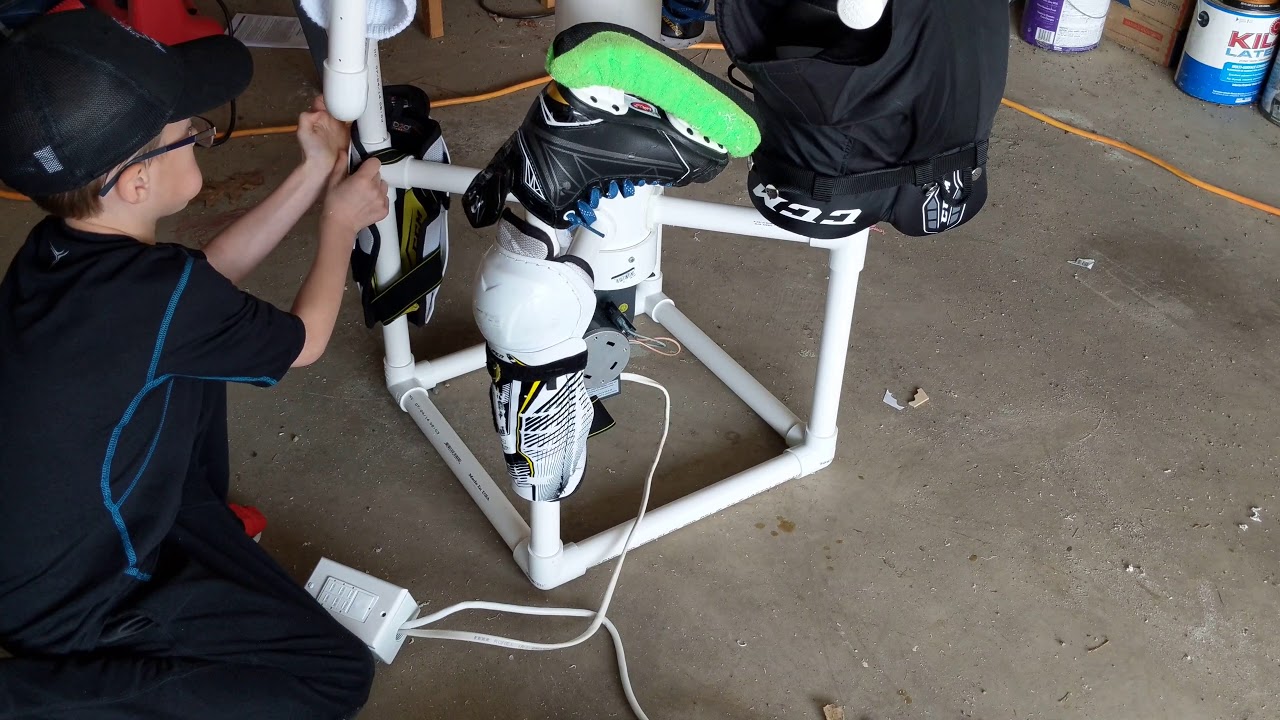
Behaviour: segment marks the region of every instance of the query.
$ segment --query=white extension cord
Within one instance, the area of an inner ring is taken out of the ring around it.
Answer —
[[[648,386],[659,390],[663,395],[665,404],[663,430],[656,454],[645,481],[638,513],[627,534],[619,557],[599,608],[595,611],[573,608],[546,608],[480,601],[462,602],[427,616],[407,622],[401,626],[402,633],[407,636],[477,643],[530,651],[546,651],[564,649],[580,644],[593,636],[603,624],[615,646],[621,684],[628,703],[639,720],[648,720],[631,687],[622,640],[616,628],[606,615],[635,532],[646,513],[653,479],[667,440],[670,424],[671,400],[668,391],[660,384],[646,377],[630,373],[621,373],[621,380]],[[593,617],[592,621],[583,633],[571,640],[559,643],[539,643],[467,631],[419,629],[437,622],[446,617],[465,610],[488,610],[515,614],[562,617]]]

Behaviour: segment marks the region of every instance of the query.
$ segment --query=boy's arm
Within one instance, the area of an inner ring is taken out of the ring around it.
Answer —
[[[204,253],[212,266],[234,283],[239,283],[272,251],[325,190],[326,182],[338,157],[344,157],[349,141],[349,127],[328,115],[321,97],[313,103],[312,110],[301,114],[298,124],[298,139],[304,153],[304,160],[271,195],[221,232],[205,246]],[[354,230],[347,240],[348,251],[355,235]]]
[[[336,162],[331,175],[320,225],[320,239],[316,258],[308,275],[295,298],[291,313],[302,319],[306,332],[302,351],[293,363],[293,367],[306,366],[318,360],[323,353],[332,334],[343,296],[353,237],[359,229],[372,224],[386,216],[389,208],[388,187],[379,174],[380,162],[372,158],[363,162],[355,174],[345,178],[346,159]]]
[[[380,163],[369,159],[354,176],[346,177],[346,159],[334,163],[321,224],[321,241],[315,263],[297,296],[291,314],[239,289],[201,254],[171,245],[163,249],[183,264],[163,265],[159,270],[173,274],[174,288],[167,297],[168,308],[160,331],[157,352],[147,379],[176,376],[271,386],[284,377],[289,368],[314,362],[322,353],[330,337],[342,298],[352,235],[357,228],[373,224],[387,214],[388,191],[379,174]]]
[[[210,264],[231,281],[238,284],[270,254],[288,232],[315,202],[324,188],[327,169],[320,170],[306,161],[288,176],[284,183],[262,202],[243,215],[210,241],[203,249]],[[348,238],[349,246],[353,238]]]

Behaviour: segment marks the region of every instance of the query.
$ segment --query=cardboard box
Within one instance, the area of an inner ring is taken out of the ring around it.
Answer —
[[[1119,45],[1137,53],[1164,67],[1170,67],[1176,64],[1180,56],[1182,48],[1183,32],[1168,25],[1163,24],[1134,11],[1117,0],[1110,6],[1104,30],[1104,36]]]
[[[1134,12],[1145,16],[1155,23],[1179,30],[1184,30],[1189,26],[1190,20],[1196,4],[1196,0],[1115,0],[1114,4],[1122,5]]]

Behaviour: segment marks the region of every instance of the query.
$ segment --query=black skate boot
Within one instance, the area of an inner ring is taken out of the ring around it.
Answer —
[[[727,166],[730,156],[724,147],[652,103],[622,92],[611,92],[608,98],[589,90],[573,91],[551,82],[540,94],[521,125],[470,185],[463,198],[464,211],[474,228],[492,225],[500,218],[510,192],[537,218],[558,230],[593,224],[596,210],[601,199],[633,195],[636,187],[653,184],[678,187],[713,179]]]

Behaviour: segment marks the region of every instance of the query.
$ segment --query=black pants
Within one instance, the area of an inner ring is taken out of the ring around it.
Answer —
[[[0,660],[0,720],[119,720],[343,720],[354,716],[367,699],[374,671],[371,651],[337,623],[261,549],[249,538],[218,492],[206,485],[202,497],[184,496],[184,505],[152,578],[114,614],[103,629],[98,647],[88,653]]]

